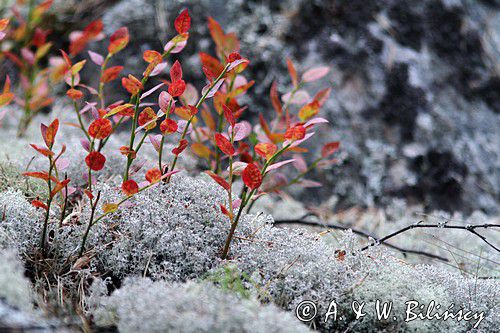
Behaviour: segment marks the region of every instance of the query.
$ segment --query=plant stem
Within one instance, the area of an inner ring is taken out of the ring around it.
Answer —
[[[98,96],[101,102],[101,107],[103,110],[105,106],[104,91],[104,82],[101,82],[101,79],[108,63],[112,55],[108,53],[101,67],[100,74],[99,88],[98,92]]]
[[[93,226],[93,221],[98,202],[100,198],[101,192],[102,191],[99,191],[93,205],[91,200],[91,214],[87,228],[84,235],[82,239],[82,242],[80,247],[80,251],[78,257],[78,258],[82,257],[83,254],[85,249],[85,244],[87,240],[92,224]]]
[[[226,241],[221,258],[226,260],[230,247],[230,245],[243,210],[248,203],[250,201],[257,190],[257,188],[251,190],[250,194],[247,197],[246,195],[248,188],[246,185],[242,194],[242,201],[239,208],[237,215],[233,222],[232,222],[230,231],[226,239]],[[282,148],[277,152],[268,160],[266,162],[261,172],[262,177],[264,180],[266,173],[267,167],[278,157],[290,147],[291,143]]]
[[[50,210],[53,198],[52,193],[52,183],[51,179],[53,167],[54,164],[51,156],[48,156],[50,165],[49,168],[47,184],[48,186],[48,197],[46,213],[45,215],[43,227],[41,241],[42,254],[42,258],[45,258],[46,254],[46,238],[49,218],[50,216]]]

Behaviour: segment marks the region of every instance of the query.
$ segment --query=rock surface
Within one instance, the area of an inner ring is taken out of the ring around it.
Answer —
[[[295,58],[301,69],[322,63],[333,67],[330,82],[335,89],[324,109],[334,128],[327,139],[341,139],[344,157],[340,166],[334,170],[318,175],[327,184],[315,195],[302,198],[317,201],[318,196],[336,193],[340,195],[339,207],[355,205],[385,205],[396,196],[432,209],[459,210],[467,214],[478,208],[489,214],[498,214],[499,182],[498,161],[500,153],[498,132],[500,104],[499,92],[500,83],[499,70],[500,13],[497,1],[477,0],[431,0],[419,1],[371,0],[331,1],[289,0],[280,2],[197,0],[186,3],[193,17],[193,31],[190,44],[180,56],[186,67],[187,80],[203,83],[196,51],[210,51],[212,44],[208,38],[205,17],[213,15],[226,30],[236,32],[242,41],[242,53],[252,60],[251,75],[258,83],[251,93],[250,116],[271,109],[268,92],[272,80],[278,79],[281,93],[289,82],[284,61],[285,54]],[[58,2],[59,9],[67,13],[76,10],[76,15],[61,15],[62,20],[81,25],[101,15],[108,35],[123,24],[131,30],[132,43],[116,62],[129,65],[139,74],[143,65],[136,53],[151,48],[159,49],[172,34],[172,21],[185,3],[169,0],[127,0],[113,1],[97,0],[94,6],[72,6],[70,2]]]

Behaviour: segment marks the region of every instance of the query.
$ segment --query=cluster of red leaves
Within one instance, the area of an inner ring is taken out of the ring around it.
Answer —
[[[55,119],[51,124],[47,126],[43,124],[41,126],[41,133],[46,147],[31,144],[32,148],[36,150],[40,154],[46,157],[49,162],[49,167],[47,171],[34,171],[26,172],[22,175],[29,177],[41,179],[47,182],[48,186],[48,203],[44,203],[38,199],[32,201],[33,206],[48,210],[50,203],[54,197],[66,187],[70,181],[70,179],[65,179],[61,180],[56,177],[62,169],[58,163],[59,159],[66,149],[65,145],[62,145],[61,151],[56,156],[53,150],[53,148],[59,127],[59,120]]]
[[[259,123],[254,125],[242,119],[247,107],[240,104],[240,99],[256,82],[245,79],[244,72],[251,62],[240,55],[240,42],[234,33],[226,33],[214,19],[209,18],[208,27],[216,46],[216,56],[200,53],[201,68],[206,78],[206,85],[199,94],[194,86],[183,79],[183,70],[180,61],[175,61],[170,67],[168,78],[160,79],[158,84],[145,91],[150,79],[165,74],[169,55],[181,52],[188,40],[191,21],[188,11],[184,9],[173,23],[177,34],[165,44],[163,51],[147,50],[141,55],[147,66],[140,79],[131,74],[121,78],[122,87],[131,95],[128,103],[121,101],[107,104],[105,96],[105,84],[119,78],[123,70],[122,66],[107,67],[112,57],[126,47],[130,38],[127,28],[120,28],[109,37],[108,54],[104,56],[92,51],[87,52],[91,61],[100,68],[99,86],[95,89],[80,83],[80,73],[86,65],[86,60],[73,61],[72,57],[83,49],[89,41],[102,38],[102,24],[97,21],[93,22],[73,39],[70,48],[70,55],[61,50],[64,67],[62,73],[68,85],[67,95],[73,102],[80,124],[73,124],[80,128],[86,137],[81,144],[88,153],[85,160],[89,173],[87,192],[91,195],[92,181],[92,171],[100,171],[107,161],[101,150],[116,128],[126,121],[131,121],[130,142],[119,149],[127,160],[121,190],[128,198],[160,181],[168,182],[175,169],[178,157],[189,147],[191,152],[205,161],[206,173],[228,193],[227,205],[219,203],[220,210],[230,218],[233,228],[237,223],[242,209],[250,205],[259,197],[270,192],[280,193],[285,186],[300,183],[304,186],[317,186],[312,182],[302,178],[313,168],[331,166],[336,160],[330,158],[339,148],[339,142],[330,142],[324,145],[318,158],[309,167],[301,155],[309,151],[303,143],[315,134],[314,129],[328,122],[323,118],[317,117],[330,93],[330,88],[320,90],[312,99],[304,87],[307,83],[319,80],[329,73],[329,67],[318,67],[304,71],[301,76],[290,59],[286,60],[292,85],[291,89],[280,96],[277,81],[271,85],[270,98],[274,112],[266,112],[259,115]],[[158,163],[145,171],[145,181],[138,182],[132,178],[142,167],[141,163],[131,163],[138,160],[138,154],[147,137],[158,154]],[[176,145],[171,151],[170,164],[164,163],[163,146],[167,137]],[[233,183],[239,177],[245,185],[239,199],[234,200],[232,191]],[[80,110],[79,105],[86,96],[79,88],[82,87],[97,97],[97,101],[86,101],[86,105]],[[297,171],[295,177],[290,177],[292,171],[285,173],[271,172],[292,164]],[[120,204],[107,204],[103,208],[105,213],[114,212]],[[51,147],[46,141],[47,148],[38,149],[40,153],[52,156]],[[157,102],[144,102],[147,98],[159,90]],[[51,132],[48,128],[44,132],[50,143]],[[90,124],[86,127],[83,122],[90,118]],[[234,213],[234,209],[239,209],[238,215]],[[9,93],[8,86],[4,93]]]

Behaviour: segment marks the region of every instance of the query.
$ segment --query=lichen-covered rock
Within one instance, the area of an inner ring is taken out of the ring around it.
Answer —
[[[283,311],[272,305],[262,305],[255,299],[243,299],[235,295],[223,291],[208,283],[198,284],[190,282],[183,284],[171,284],[164,282],[153,282],[148,279],[129,280],[109,297],[98,297],[90,301],[95,303],[94,317],[98,326],[116,326],[122,333],[143,331],[150,332],[257,332],[309,332],[309,330],[290,314]]]

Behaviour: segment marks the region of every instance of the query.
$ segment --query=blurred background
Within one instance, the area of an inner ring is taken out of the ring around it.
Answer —
[[[141,55],[146,49],[160,49],[173,34],[173,21],[181,9],[187,7],[193,19],[191,35],[187,48],[177,56],[183,64],[186,79],[200,87],[204,81],[198,56],[199,51],[214,53],[206,24],[208,15],[219,21],[226,32],[235,32],[241,40],[241,54],[252,61],[247,77],[257,81],[244,101],[250,106],[246,117],[255,117],[260,113],[272,112],[269,89],[273,80],[277,80],[280,93],[290,84],[284,57],[292,58],[301,71],[321,63],[332,67],[327,82],[334,88],[330,100],[323,106],[322,115],[333,125],[333,130],[320,135],[326,140],[341,140],[341,153],[338,166],[309,177],[323,182],[323,187],[317,189],[297,190],[298,199],[309,205],[318,204],[335,195],[335,211],[353,207],[385,207],[396,202],[421,205],[426,211],[436,209],[468,215],[477,210],[493,217],[499,213],[500,167],[500,117],[500,2],[493,0],[295,0],[273,1],[238,0],[201,0],[183,1],[161,0],[55,0],[50,19],[43,24],[52,31],[49,39],[54,43],[53,52],[61,48],[67,49],[70,31],[81,30],[91,21],[101,18],[104,23],[104,32],[108,36],[121,26],[129,27],[131,38],[129,46],[114,58],[114,64],[126,66],[127,73],[141,73],[144,67]],[[1,62],[0,77],[8,73],[15,78],[15,68],[6,60]],[[13,2],[8,0],[0,0],[1,16],[6,14]],[[104,50],[106,43],[93,42],[87,48],[98,52]],[[117,79],[114,83],[116,99],[120,98],[124,92]],[[82,81],[91,83],[99,78],[83,76]]]

